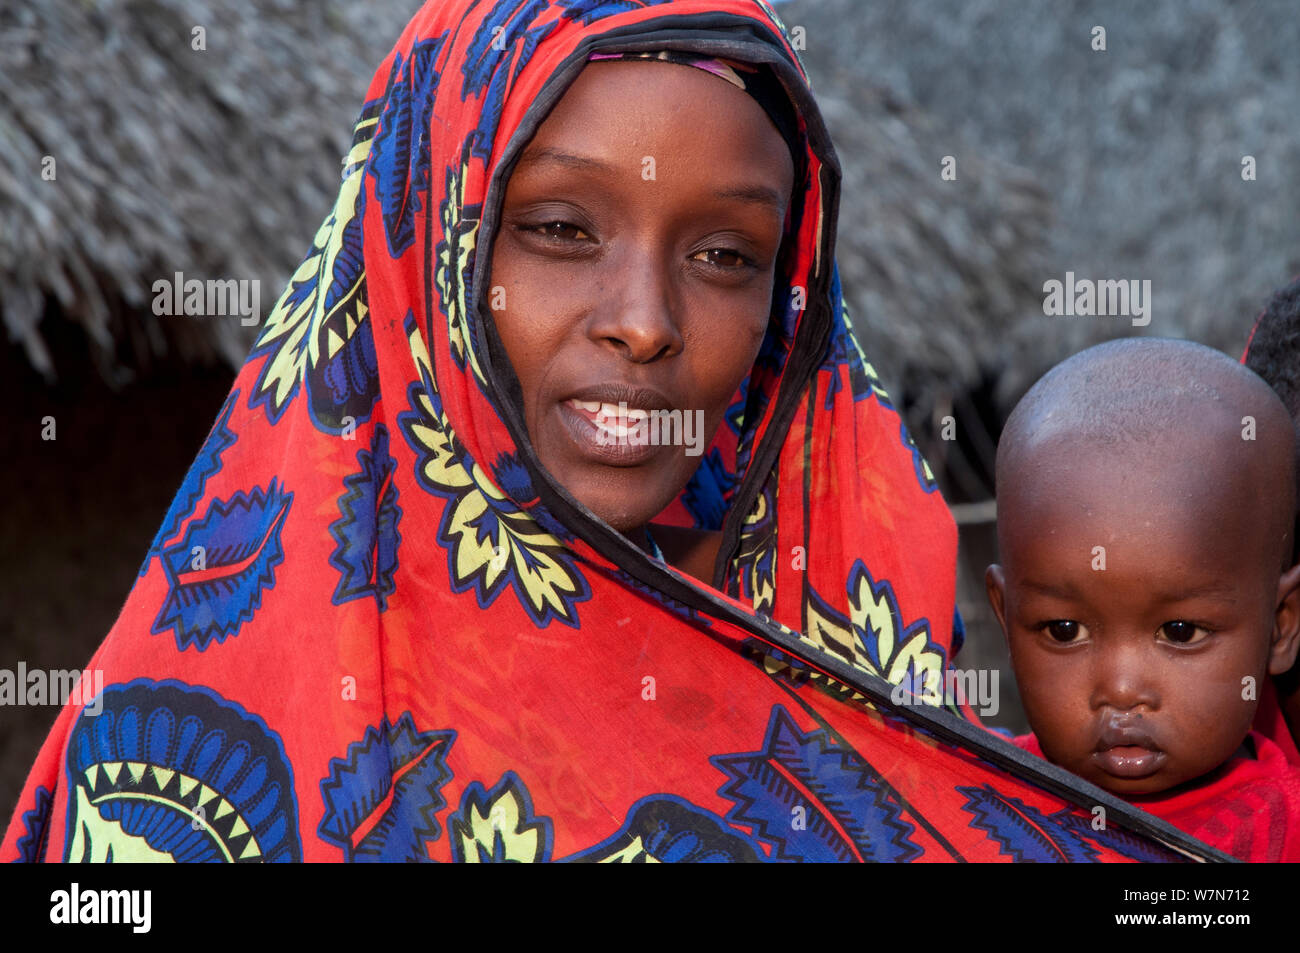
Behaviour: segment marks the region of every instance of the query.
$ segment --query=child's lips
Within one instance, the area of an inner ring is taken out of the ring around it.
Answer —
[[[1093,759],[1103,771],[1116,778],[1135,779],[1147,777],[1159,771],[1167,758],[1164,752],[1133,745],[1122,745],[1094,752]]]
[[[1130,779],[1147,777],[1159,771],[1167,757],[1150,733],[1138,722],[1115,719],[1104,726],[1092,757],[1102,770],[1114,777]]]

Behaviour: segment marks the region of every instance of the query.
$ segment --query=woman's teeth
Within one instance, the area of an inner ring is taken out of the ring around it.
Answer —
[[[647,419],[650,411],[638,408],[631,408],[624,405],[617,405],[606,402],[585,401],[574,399],[567,402],[572,406],[601,418],[617,419],[621,417],[634,423]]]
[[[639,434],[639,430],[650,417],[650,412],[641,408],[630,408],[623,404],[572,399],[566,402],[589,417],[598,430],[612,438],[620,440],[626,439],[633,434]]]

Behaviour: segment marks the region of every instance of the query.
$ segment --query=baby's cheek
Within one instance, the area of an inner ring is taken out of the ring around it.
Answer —
[[[1257,708],[1264,679],[1244,661],[1234,661],[1224,665],[1208,666],[1197,672],[1179,673],[1175,690],[1179,706],[1199,714],[1199,720],[1214,734],[1233,733],[1249,726]]]
[[[1213,770],[1234,754],[1250,729],[1257,707],[1257,687],[1252,677],[1222,670],[1202,673],[1181,672],[1176,680],[1177,690],[1166,692],[1164,709],[1169,719],[1172,737],[1166,742],[1178,754],[1177,779],[1172,783],[1181,783]]]
[[[1072,706],[1064,703],[1064,699],[1057,695],[1035,688],[1028,691],[1022,690],[1022,699],[1027,716],[1035,733],[1045,745],[1051,744],[1056,747],[1062,747],[1075,732],[1071,711]]]
[[[1076,760],[1089,746],[1087,735],[1089,723],[1088,689],[1076,666],[1065,660],[1029,649],[1016,654],[1020,664],[1015,665],[1017,679],[1026,713],[1045,753],[1050,749],[1057,755],[1053,760]]]

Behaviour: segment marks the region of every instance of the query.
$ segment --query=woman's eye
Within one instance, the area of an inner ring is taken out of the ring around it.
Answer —
[[[749,259],[735,250],[722,248],[717,248],[704,251],[692,256],[694,259],[704,261],[709,264],[724,268],[732,269],[749,266],[751,263]]]
[[[1041,629],[1055,641],[1062,643],[1069,643],[1079,641],[1088,634],[1086,628],[1077,622],[1070,620],[1055,620],[1045,624]]]
[[[577,226],[567,222],[559,221],[554,221],[530,226],[524,226],[524,230],[533,232],[545,238],[564,241],[586,240],[590,237]]]
[[[1166,640],[1176,644],[1185,645],[1199,643],[1209,636],[1209,631],[1186,621],[1178,620],[1164,623],[1157,632]]]

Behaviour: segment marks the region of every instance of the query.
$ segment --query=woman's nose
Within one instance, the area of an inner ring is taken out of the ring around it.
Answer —
[[[1158,687],[1151,673],[1158,670],[1159,659],[1145,658],[1144,646],[1130,645],[1110,646],[1098,654],[1093,664],[1093,689],[1090,701],[1094,709],[1108,707],[1121,712],[1140,708],[1155,709],[1159,707],[1160,699]]]
[[[665,257],[655,249],[638,248],[610,260],[611,267],[600,279],[605,291],[595,308],[587,332],[594,341],[606,342],[632,363],[645,364],[680,353],[684,343],[680,328],[677,296]]]

